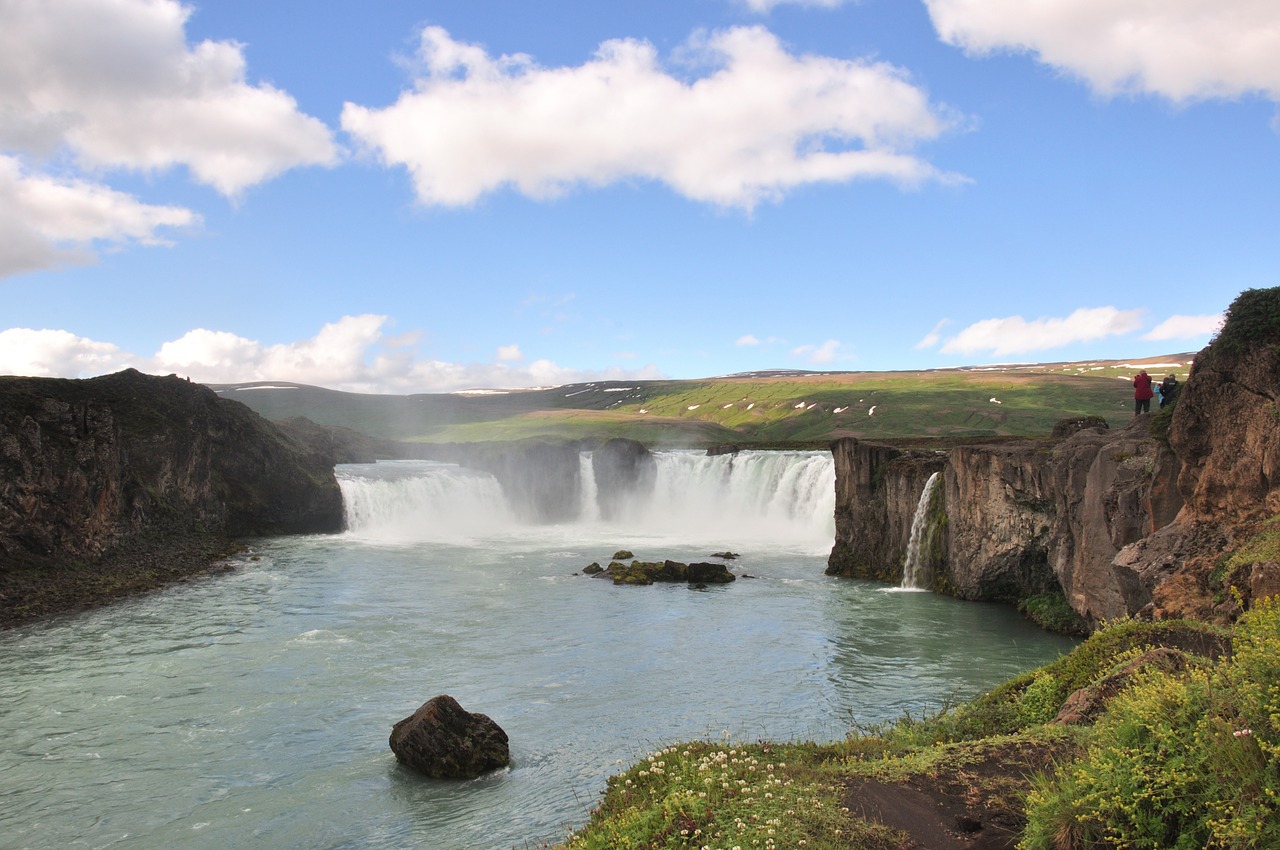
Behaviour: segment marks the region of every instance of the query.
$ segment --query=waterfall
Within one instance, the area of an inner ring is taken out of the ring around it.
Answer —
[[[579,539],[593,529],[616,540],[634,535],[730,548],[758,543],[781,544],[819,553],[829,550],[834,534],[835,472],[830,452],[752,451],[713,456],[691,451],[655,451],[656,471],[652,492],[635,493],[620,501],[621,513],[607,521],[602,517],[591,452],[581,454],[578,464],[581,500],[575,518],[566,524]],[[336,472],[343,495],[349,534],[386,542],[463,541],[492,534],[533,533],[508,506],[500,485],[493,476],[451,464],[427,461],[385,462],[341,465]]]
[[[656,454],[658,465],[653,497],[647,505],[639,506],[634,520],[648,528],[660,529],[669,533],[702,538],[719,534],[725,545],[763,540],[829,547],[834,535],[835,476],[833,459],[827,452],[790,452],[748,451],[714,456],[691,452],[666,452]]]
[[[464,541],[494,526],[512,522],[512,516],[497,480],[489,474],[474,472],[452,464],[429,461],[383,461],[373,464],[351,464],[337,466],[336,475],[343,498],[348,534],[376,541],[398,543],[428,540]]]
[[[927,479],[913,516],[903,572],[901,587],[905,589],[927,589],[926,583],[929,577],[926,573],[925,565],[921,563],[922,559],[921,547],[929,526],[929,507],[939,479],[939,473],[935,472]]]
[[[595,476],[593,457],[592,452],[582,452],[580,456],[579,469],[581,499],[579,513],[581,520],[589,522],[598,520],[600,515],[597,486]]]

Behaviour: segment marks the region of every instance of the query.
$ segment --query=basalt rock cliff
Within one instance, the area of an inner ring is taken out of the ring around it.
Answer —
[[[1066,423],[1046,439],[962,445],[945,452],[925,452],[846,439],[833,444],[837,478],[835,543],[829,559],[828,573],[898,582],[901,578],[913,518],[930,473],[939,472],[942,480],[926,507],[920,555],[934,589],[966,599],[1016,601],[1058,590],[1089,625],[1127,615],[1230,620],[1254,598],[1280,592],[1280,383],[1280,289],[1246,291],[1232,306],[1221,334],[1199,356],[1173,410],[1140,416],[1114,431],[1097,422]]]
[[[334,460],[326,448],[294,439],[238,402],[223,400],[206,388],[172,376],[163,379],[129,371],[87,380],[0,377],[0,615],[6,624],[54,610],[78,607],[174,578],[175,565],[194,567],[227,548],[229,539],[241,536],[338,531],[343,523],[341,496],[333,475]]]

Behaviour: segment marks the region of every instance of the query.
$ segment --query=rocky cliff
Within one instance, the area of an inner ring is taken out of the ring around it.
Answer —
[[[1045,592],[1061,591],[1072,608],[1090,624],[1125,615],[1229,620],[1255,598],[1280,591],[1280,330],[1280,289],[1246,291],[1232,305],[1222,332],[1198,359],[1174,409],[1138,417],[1118,430],[1083,421],[1047,439],[961,445],[939,455],[842,439],[833,445],[837,475],[836,540],[829,561],[828,573],[895,581],[901,577],[912,517],[929,473],[941,469],[943,483],[926,514],[932,524],[924,552],[935,589],[968,599],[1017,601]]]
[[[0,609],[13,617],[43,614],[40,604],[30,611],[33,588],[42,597],[52,584],[83,584],[81,603],[93,602],[94,595],[139,589],[135,576],[129,576],[129,560],[164,566],[166,551],[179,560],[196,550],[198,560],[237,536],[336,531],[342,527],[341,496],[332,472],[333,458],[291,438],[241,404],[220,399],[212,391],[175,377],[156,378],[132,370],[84,381],[0,377]]]

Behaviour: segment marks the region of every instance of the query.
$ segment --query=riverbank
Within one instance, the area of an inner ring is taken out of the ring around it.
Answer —
[[[51,617],[80,612],[182,582],[228,570],[227,558],[246,550],[246,543],[230,537],[216,534],[185,535],[134,539],[112,551],[107,557],[93,563],[32,561],[6,564],[0,570],[0,630]]]
[[[616,847],[657,848],[803,847],[824,850],[1013,850],[1073,850],[1105,844],[1152,847],[1270,847],[1280,841],[1280,780],[1274,772],[1274,755],[1280,747],[1279,700],[1274,685],[1280,672],[1280,604],[1268,599],[1244,616],[1235,630],[1193,621],[1121,622],[1108,625],[1066,656],[947,711],[869,729],[854,729],[846,740],[831,745],[710,742],[669,745],[612,779],[589,824],[560,846],[566,850],[603,850]]]

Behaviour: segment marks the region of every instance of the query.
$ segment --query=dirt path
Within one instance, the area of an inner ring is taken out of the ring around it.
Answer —
[[[1013,850],[1026,823],[1021,804],[1033,775],[1046,769],[1065,751],[1065,746],[1017,740],[993,744],[980,743],[953,762],[946,762],[926,775],[915,775],[900,783],[860,777],[849,781],[843,800],[851,816],[883,824],[910,837],[901,850]]]

